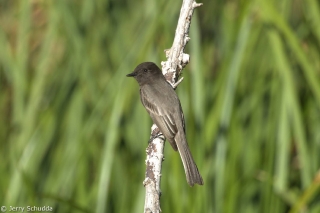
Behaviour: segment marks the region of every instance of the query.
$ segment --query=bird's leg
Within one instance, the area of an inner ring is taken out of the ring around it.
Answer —
[[[160,131],[158,127],[157,127],[152,130],[150,138],[148,142],[149,143],[155,139],[156,138],[163,135]]]

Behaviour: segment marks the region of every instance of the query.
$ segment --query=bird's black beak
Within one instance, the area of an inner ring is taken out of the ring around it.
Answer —
[[[126,75],[128,77],[132,77],[136,76],[136,73],[134,72],[131,73]]]

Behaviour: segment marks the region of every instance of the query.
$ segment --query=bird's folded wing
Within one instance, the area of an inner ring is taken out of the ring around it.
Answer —
[[[175,143],[174,138],[178,130],[174,120],[174,118],[171,110],[166,108],[163,103],[160,102],[155,99],[142,90],[140,90],[141,94],[141,101],[144,106],[150,115],[153,121],[171,144],[174,150],[177,150],[177,147]]]

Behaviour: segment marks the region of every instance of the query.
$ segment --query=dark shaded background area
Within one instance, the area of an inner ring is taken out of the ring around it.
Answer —
[[[145,150],[150,132],[151,120],[140,103],[137,83],[125,77],[142,61],[154,61],[159,65],[165,58],[164,50],[171,47],[182,1],[74,0],[65,1],[27,0],[21,1],[0,1],[0,198],[0,205],[10,206],[51,206],[55,212],[143,212],[144,196]],[[185,51],[191,55],[191,62],[183,71],[184,80],[177,90],[186,118],[187,138],[194,157],[203,176],[205,185],[190,188],[187,184],[179,155],[166,144],[161,187],[162,191],[161,205],[163,212],[270,213],[298,212],[301,207],[307,212],[320,213],[319,187],[320,183],[320,11],[319,1],[315,0],[274,1],[266,0],[242,1],[213,1],[203,0],[204,6],[197,8],[193,17],[190,32],[191,39]]]

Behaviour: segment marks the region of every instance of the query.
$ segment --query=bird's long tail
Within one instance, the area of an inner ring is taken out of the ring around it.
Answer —
[[[191,153],[186,140],[184,133],[179,133],[178,131],[178,135],[177,133],[175,139],[177,145],[180,156],[182,160],[186,176],[187,181],[190,186],[192,186],[195,184],[203,185],[204,183],[202,178],[194,161]]]

